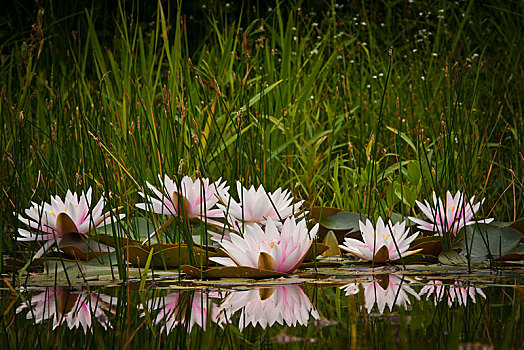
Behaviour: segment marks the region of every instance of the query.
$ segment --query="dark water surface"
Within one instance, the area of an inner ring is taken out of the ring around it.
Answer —
[[[0,342],[5,349],[60,348],[78,349],[91,348],[210,348],[214,349],[275,348],[376,348],[515,349],[522,348],[524,338],[522,301],[524,297],[521,274],[512,277],[468,275],[449,277],[405,275],[399,273],[361,276],[349,280],[338,277],[305,282],[301,279],[280,279],[286,284],[270,284],[251,286],[236,286],[233,280],[224,280],[205,286],[166,280],[145,286],[139,291],[139,282],[113,287],[80,288],[27,286],[19,293],[6,287],[0,292],[2,321]]]

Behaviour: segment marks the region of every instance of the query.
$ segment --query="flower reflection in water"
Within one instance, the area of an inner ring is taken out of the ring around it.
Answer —
[[[443,300],[446,300],[449,307],[453,306],[456,301],[459,306],[466,306],[469,298],[474,303],[476,303],[476,294],[480,295],[486,300],[486,296],[480,287],[478,288],[456,280],[450,285],[445,285],[443,281],[439,280],[435,280],[427,283],[420,291],[420,296],[426,295],[426,300],[430,300],[433,295],[433,300],[435,305]]]
[[[420,300],[419,296],[409,285],[404,277],[391,274],[392,275],[382,275],[376,276],[372,282],[362,283],[364,291],[365,306],[369,314],[376,303],[380,315],[383,314],[386,306],[388,306],[390,311],[392,311],[394,306],[396,305],[407,309],[407,305],[412,304],[409,298],[409,294]],[[351,283],[340,287],[348,295],[355,295],[360,291],[359,287],[359,283]]]
[[[204,330],[206,329],[206,325],[209,321],[216,322],[218,313],[217,305],[211,300],[222,297],[219,292],[208,292],[210,293],[184,291],[171,293],[165,296],[155,297],[147,302],[147,308],[150,312],[159,311],[154,318],[154,324],[162,324],[161,331],[165,331],[169,333],[178,325],[182,325],[190,333],[195,324]],[[142,316],[146,315],[143,312]]]
[[[234,291],[227,295],[220,307],[220,312],[218,322],[222,327],[227,323],[231,323],[231,319],[235,314],[240,313],[239,318],[239,326],[240,331],[251,324],[254,328],[259,324],[263,329],[270,327],[276,323],[289,326],[305,325],[309,322],[310,318],[319,319],[319,314],[302,288],[296,285],[282,285],[264,288],[254,289],[246,291]]]
[[[111,307],[116,304],[117,298],[95,292],[84,291],[80,292],[72,291],[64,287],[48,287],[46,288],[35,288],[42,291],[42,292],[29,298],[16,309],[17,314],[26,308],[29,309],[25,318],[32,319],[37,324],[49,319],[53,319],[53,329],[57,328],[60,324],[65,323],[69,329],[78,328],[82,327],[86,334],[88,329],[92,331],[92,318],[94,317],[105,330],[112,327],[105,312],[114,312]]]

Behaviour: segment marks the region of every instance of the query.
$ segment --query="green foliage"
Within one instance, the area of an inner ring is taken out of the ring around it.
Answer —
[[[449,2],[438,4],[391,2],[349,4],[342,8],[327,3],[296,6],[278,4],[270,8],[227,7],[219,2],[203,9],[194,4],[122,2],[115,8],[97,2],[86,8],[76,3],[62,5],[41,1],[36,5],[14,4],[1,21],[10,25],[0,33],[0,72],[3,82],[0,93],[1,188],[0,253],[5,254],[25,248],[12,240],[20,223],[12,214],[54,194],[63,195],[67,189],[81,191],[92,185],[97,193],[112,192],[106,210],[122,207],[128,217],[142,216],[134,206],[147,181],[154,184],[158,172],[181,178],[185,174],[265,185],[269,192],[280,186],[291,189],[295,197],[307,200],[309,205],[331,206],[371,216],[422,215],[414,206],[415,200],[456,190],[486,198],[481,216],[491,215],[499,220],[514,220],[523,215],[523,138],[520,75],[522,56],[522,2],[509,1],[493,6],[472,0],[464,6]],[[175,223],[166,234],[174,242],[193,243],[185,225]],[[124,226],[117,229],[119,237],[138,238],[144,230],[124,232]],[[160,228],[162,219],[151,215],[146,220]],[[24,21],[28,15],[35,24]]]

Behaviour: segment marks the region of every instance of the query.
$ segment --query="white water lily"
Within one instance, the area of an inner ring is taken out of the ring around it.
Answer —
[[[408,251],[410,245],[418,235],[418,233],[409,236],[409,227],[406,231],[405,222],[393,224],[390,220],[387,225],[383,222],[382,218],[378,217],[376,229],[370,220],[366,219],[366,224],[359,220],[359,225],[363,241],[358,240],[351,238],[346,238],[343,244],[338,247],[362,259],[377,262],[394,261],[418,252],[421,250]]]
[[[285,219],[298,213],[303,202],[303,200],[293,204],[294,199],[289,191],[279,188],[273,192],[267,192],[261,184],[256,190],[252,185],[248,190],[237,180],[237,190],[239,197],[239,202],[236,202],[233,198],[229,197],[224,200],[224,205],[219,206],[226,214],[233,230],[240,232],[244,232],[244,227],[254,225],[252,224],[266,225],[269,218],[279,226]]]
[[[472,220],[475,215],[484,201],[484,198],[480,202],[474,203],[475,195],[469,200],[465,200],[465,196],[458,190],[454,197],[449,190],[447,191],[445,204],[433,191],[433,207],[426,199],[424,204],[418,201],[415,202],[424,214],[425,214],[429,221],[425,221],[414,217],[408,217],[411,221],[417,224],[419,229],[433,232],[437,235],[441,236],[446,232],[450,233],[454,235],[463,227],[467,225],[471,225],[477,223],[484,223],[488,224],[495,219],[491,218],[480,220]]]
[[[91,206],[91,196],[92,190],[90,187],[86,193],[82,192],[80,196],[68,190],[64,201],[59,196],[51,197],[51,203],[42,202],[40,205],[34,202],[30,208],[25,210],[26,217],[15,213],[20,221],[32,228],[44,233],[33,234],[29,231],[19,228],[20,237],[15,238],[20,241],[27,241],[36,240],[45,242],[41,249],[37,252],[34,258],[39,258],[55,243],[59,244],[63,236],[68,233],[75,232],[85,235],[94,228],[103,226],[126,216],[121,214],[114,218],[108,213],[102,215],[104,203],[103,196],[92,209]]]
[[[314,307],[309,298],[299,285],[280,285],[272,287],[247,290],[248,291],[234,291],[229,294],[222,303],[219,308],[219,316],[218,323],[222,326],[230,322],[235,314],[240,313],[239,318],[239,330],[241,331],[249,325],[255,327],[259,325],[264,329],[272,326],[276,323],[293,327],[299,324],[305,326],[309,322],[310,318],[319,319],[318,311]]]
[[[281,228],[277,228],[276,223],[269,217],[264,230],[257,224],[246,227],[246,231],[243,236],[234,233],[230,233],[230,237],[231,241],[223,240],[219,243],[230,259],[226,258],[209,258],[212,260],[223,265],[234,266],[245,266],[286,273],[294,271],[301,263],[305,255],[311,246],[318,230],[318,224],[314,226],[311,230],[307,229],[305,218],[297,223],[294,217],[290,217],[285,220]]]
[[[154,196],[149,196],[139,191],[139,195],[146,199],[151,204],[145,203],[139,203],[135,205],[140,209],[147,210],[152,209],[154,213],[177,216],[184,216],[189,219],[198,219],[212,223],[218,223],[209,218],[219,218],[224,217],[223,211],[215,206],[221,198],[227,198],[229,187],[219,179],[213,183],[207,178],[193,180],[188,176],[184,176],[180,183],[180,189],[177,185],[169,176],[165,175],[163,181],[159,173],[160,190],[146,181],[148,187],[154,194]]]

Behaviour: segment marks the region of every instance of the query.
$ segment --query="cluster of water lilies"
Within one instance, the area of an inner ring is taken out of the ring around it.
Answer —
[[[309,227],[306,218],[307,212],[302,207],[303,201],[296,202],[290,192],[279,188],[273,192],[267,192],[263,186],[246,188],[238,180],[236,184],[238,200],[229,193],[230,186],[220,179],[213,182],[206,178],[193,179],[185,175],[178,183],[168,176],[158,175],[160,187],[146,183],[151,193],[138,192],[145,202],[136,204],[138,208],[159,214],[177,217],[186,220],[199,220],[205,223],[213,240],[217,242],[227,256],[210,258],[216,263],[227,266],[240,266],[283,273],[293,272],[301,263],[316,238],[319,224]],[[35,234],[20,227],[18,240],[37,240],[45,243],[34,257],[41,257],[55,242],[59,246],[64,235],[72,232],[87,236],[89,231],[123,218],[123,214],[116,215],[112,212],[103,214],[104,196],[93,207],[91,187],[80,195],[68,191],[64,201],[59,196],[51,197],[51,203],[33,204],[25,212],[26,216],[17,215],[22,222],[40,233]],[[419,233],[410,234],[405,222],[393,224],[391,220],[385,221],[379,217],[375,225],[369,220],[358,222],[362,240],[347,237],[340,248],[362,259],[377,262],[395,261],[420,251],[408,249]],[[488,223],[494,219],[478,221],[473,220],[483,201],[475,203],[474,197],[469,200],[459,191],[453,196],[448,190],[445,203],[433,193],[433,204],[416,202],[428,221],[413,217],[408,218],[422,230],[441,235],[445,233],[456,234],[462,227],[478,222]]]

